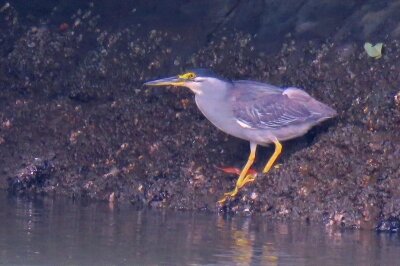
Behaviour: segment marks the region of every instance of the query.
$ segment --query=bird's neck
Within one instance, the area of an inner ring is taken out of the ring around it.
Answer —
[[[219,87],[219,88],[214,89],[219,91],[213,91],[215,92],[210,91],[206,91],[202,93],[196,93],[195,96],[195,100],[198,107],[202,112],[204,114],[210,119],[208,115],[212,115],[212,113],[217,113],[221,112],[227,108],[226,106],[228,103],[227,99],[228,95],[227,96],[228,90],[224,88]]]
[[[230,88],[231,84],[227,82],[216,79],[212,79],[214,80],[206,81],[201,84],[201,85],[198,89],[194,88],[191,90],[195,93],[196,97],[196,98],[200,98],[205,100],[214,101],[219,101],[225,99],[228,92]]]

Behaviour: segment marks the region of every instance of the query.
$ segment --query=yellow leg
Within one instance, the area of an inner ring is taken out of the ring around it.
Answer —
[[[242,170],[236,183],[235,189],[231,192],[225,193],[222,199],[217,202],[221,204],[222,204],[226,201],[228,197],[234,197],[238,193],[239,189],[243,187],[246,183],[254,181],[255,177],[251,175],[247,175],[247,173],[254,161],[256,152],[257,144],[253,143],[250,143],[250,154],[249,156],[246,164]]]
[[[269,171],[273,165],[277,158],[280,154],[282,151],[282,146],[280,142],[276,139],[274,140],[275,146],[275,150],[273,154],[267,163],[263,170],[263,174],[264,173],[270,172]]]

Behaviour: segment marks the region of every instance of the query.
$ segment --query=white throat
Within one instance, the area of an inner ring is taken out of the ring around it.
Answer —
[[[188,88],[192,90],[196,95],[200,97],[204,97],[211,100],[212,99],[219,99],[222,97],[224,97],[230,84],[231,83],[215,78],[208,78],[210,77],[202,79],[200,78],[199,77],[199,81],[188,84]]]

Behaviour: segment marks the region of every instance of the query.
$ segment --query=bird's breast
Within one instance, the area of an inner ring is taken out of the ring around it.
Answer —
[[[242,132],[243,132],[236,120],[233,114],[232,107],[230,101],[212,98],[208,98],[196,95],[195,100],[198,107],[205,117],[215,126],[224,132],[231,135],[235,136],[239,138],[246,139]]]

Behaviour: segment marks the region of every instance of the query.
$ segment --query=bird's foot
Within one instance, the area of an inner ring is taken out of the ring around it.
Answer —
[[[242,185],[238,188],[241,188],[248,183],[255,181],[256,177],[257,177],[257,173],[253,174],[249,174],[246,176],[241,184]]]
[[[224,193],[224,196],[217,202],[222,205],[223,204],[225,203],[227,199],[235,197],[238,192],[238,188],[236,186],[235,189],[230,192]]]
[[[230,192],[224,193],[224,196],[217,202],[220,204],[224,204],[228,198],[234,198],[238,193],[241,188],[247,184],[247,183],[252,182],[256,179],[257,175],[257,174],[256,170],[250,169],[247,173],[247,175],[240,182],[238,179],[237,185],[236,183],[235,189]],[[220,167],[222,168],[217,168],[227,173],[233,173],[239,175],[240,175],[241,170],[237,168],[229,167]]]

